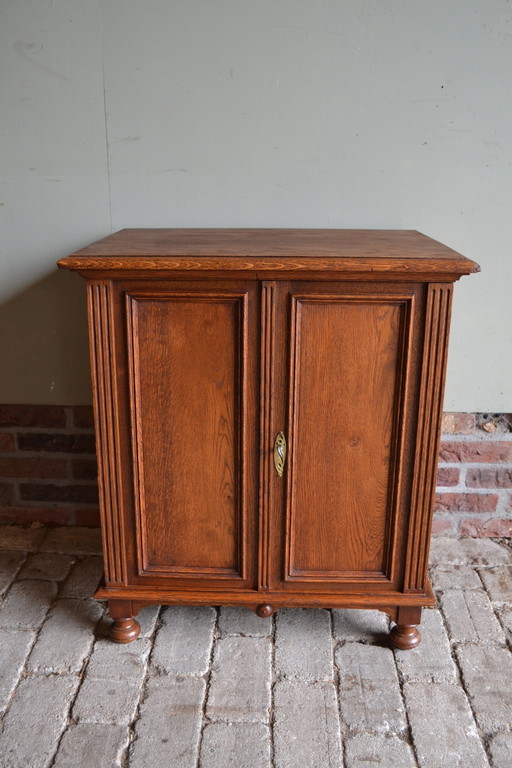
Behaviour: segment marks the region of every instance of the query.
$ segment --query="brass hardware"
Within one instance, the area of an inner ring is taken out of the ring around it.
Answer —
[[[279,432],[276,437],[274,445],[274,465],[278,476],[282,477],[283,474],[287,451],[287,446],[286,439],[283,432]]]

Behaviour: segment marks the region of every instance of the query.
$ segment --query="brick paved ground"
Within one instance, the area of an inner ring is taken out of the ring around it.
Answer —
[[[432,572],[439,608],[424,611],[422,645],[412,652],[394,652],[386,645],[387,618],[378,612],[286,609],[263,621],[247,610],[204,608],[147,608],[141,613],[142,637],[125,647],[106,640],[104,607],[89,598],[101,572],[98,530],[84,528],[36,529],[0,526],[0,714],[0,768],[114,768],[335,768],[512,768],[512,550],[506,543],[488,539],[435,539]]]

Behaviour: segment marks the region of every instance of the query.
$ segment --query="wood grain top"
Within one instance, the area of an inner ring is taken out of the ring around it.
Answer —
[[[252,270],[281,271],[400,272],[413,272],[463,275],[480,270],[477,264],[444,245],[416,231],[407,230],[273,229],[125,229],[106,237],[60,260],[58,267],[82,272],[121,270],[180,270],[247,271]]]

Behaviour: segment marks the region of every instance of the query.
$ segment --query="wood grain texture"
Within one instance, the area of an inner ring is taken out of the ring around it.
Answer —
[[[411,592],[423,592],[426,583],[436,480],[438,454],[440,441],[442,411],[448,347],[448,337],[451,311],[452,293],[452,286],[441,284],[429,284],[427,291],[427,301],[423,355],[421,388],[418,411],[418,425],[416,439],[416,456],[412,479],[412,494],[409,538],[407,547],[406,570],[403,590]]]
[[[404,273],[409,275],[422,269],[424,273],[446,275],[453,279],[478,270],[478,265],[449,248],[418,232],[403,230],[272,229],[126,229],[109,236],[59,261],[59,267],[84,272],[97,270],[122,271],[131,270],[156,271],[244,271],[265,270],[278,272],[335,270],[341,273]]]
[[[126,556],[126,545],[122,518],[123,502],[121,485],[120,450],[116,372],[114,345],[115,334],[112,313],[112,305],[111,284],[101,281],[89,284],[88,293],[89,336],[97,453],[98,459],[98,476],[103,543],[105,575],[107,582],[112,585],[127,584]]]
[[[223,289],[206,292],[156,291],[128,295],[129,336],[132,353],[132,385],[135,432],[134,441],[138,495],[137,516],[140,538],[139,571],[145,573],[246,578],[243,553],[245,512],[242,451],[244,440],[244,348],[246,344],[246,295],[232,294]]]
[[[388,560],[388,526],[391,519],[390,497],[394,447],[392,443],[397,377],[402,366],[398,356],[406,315],[406,303],[379,296],[310,294],[292,295],[292,322],[290,356],[290,461],[288,469],[287,554],[287,578],[328,581],[364,578],[390,578],[385,571]]]

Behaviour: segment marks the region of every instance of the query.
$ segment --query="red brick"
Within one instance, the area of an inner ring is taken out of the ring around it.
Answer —
[[[432,525],[432,534],[435,535],[445,533],[449,530],[452,530],[452,522],[448,520],[439,518],[434,518]]]
[[[512,488],[512,469],[506,468],[477,468],[471,467],[467,469],[466,478],[466,486],[474,488]]]
[[[467,441],[463,442],[445,441],[441,441],[440,457],[440,461],[445,462],[480,463],[497,462],[512,462],[512,441],[498,441],[494,442],[487,440],[480,440],[478,441]]]
[[[94,428],[94,422],[93,411],[92,406],[74,406],[73,411],[73,423],[75,427],[84,428]]]
[[[498,496],[494,494],[462,493],[437,493],[435,499],[435,512],[442,512],[487,513],[496,511],[498,500]]]
[[[98,489],[96,485],[64,485],[42,484],[31,484],[28,483],[20,485],[20,497],[25,501],[38,501],[87,503],[98,504]]]
[[[11,503],[13,496],[14,489],[12,484],[2,482],[0,485],[0,504],[7,504]]]
[[[453,486],[457,486],[459,482],[460,476],[460,471],[458,468],[446,467],[439,467],[438,470],[437,481],[437,485],[442,487]]]
[[[18,443],[20,450],[27,451],[37,451],[58,452],[79,454],[84,453],[94,454],[95,450],[95,444],[94,435],[84,434],[75,435],[71,434],[22,433],[18,437]]]
[[[0,476],[10,478],[23,478],[27,477],[63,479],[67,477],[67,463],[65,459],[36,458],[0,458]]]
[[[97,480],[97,462],[93,459],[76,459],[72,461],[72,475],[74,479],[91,480]]]
[[[75,525],[79,526],[92,527],[100,527],[100,513],[98,508],[87,508],[79,509],[75,510]]]
[[[0,426],[7,426],[38,427],[51,427],[60,428],[66,426],[66,416],[65,409],[60,406],[38,405],[2,405],[0,408]]]
[[[512,519],[491,518],[485,520],[481,518],[469,518],[461,521],[459,529],[460,536],[467,537],[508,537],[512,536]]]
[[[476,418],[474,413],[453,413],[449,412],[443,414],[442,423],[442,432],[446,434],[474,434],[476,431]]]
[[[64,508],[20,506],[0,506],[0,521],[7,522],[16,522],[23,523],[38,522],[50,525],[73,525],[74,521],[74,514],[68,509]]]
[[[11,433],[0,433],[0,451],[4,452],[15,451],[15,446],[14,435]]]

